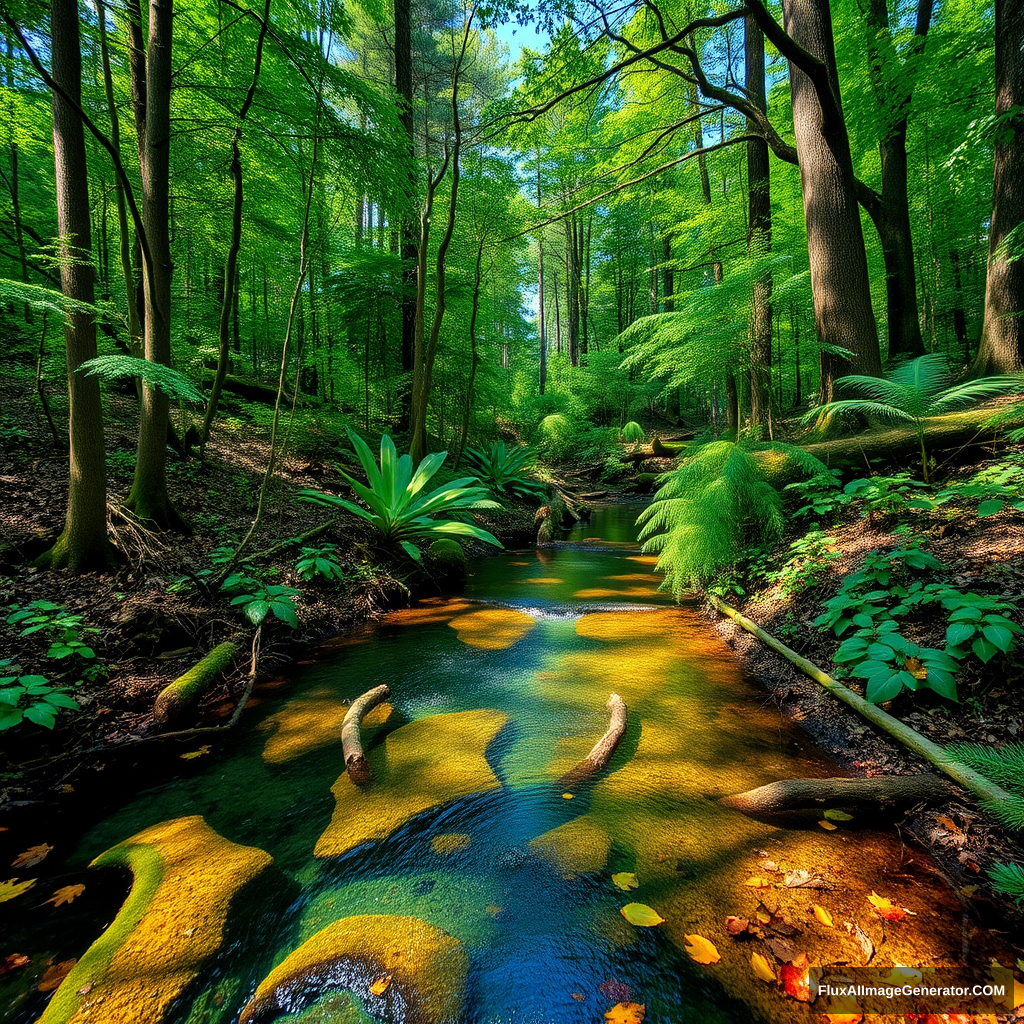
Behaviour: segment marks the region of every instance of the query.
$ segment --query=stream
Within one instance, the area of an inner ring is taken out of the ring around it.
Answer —
[[[783,778],[838,774],[831,760],[779,712],[697,611],[674,605],[658,588],[652,560],[636,550],[635,505],[611,505],[556,544],[475,561],[464,596],[428,600],[324,646],[313,659],[258,687],[237,732],[205,749],[196,741],[169,780],[140,792],[64,845],[53,828],[59,885],[85,884],[85,893],[64,906],[43,905],[44,885],[25,909],[10,901],[3,953],[22,948],[40,962],[78,959],[104,935],[55,993],[41,993],[27,969],[0,977],[0,1017],[15,1024],[37,1021],[53,1022],[211,1024],[245,1021],[501,1024],[600,1024],[615,1004],[642,1003],[648,1023],[806,1020],[817,1011],[754,974],[751,955],[762,954],[775,972],[801,952],[824,964],[962,972],[962,947],[989,963],[964,934],[961,902],[922,853],[907,851],[894,828],[856,819],[820,824],[820,814],[796,815],[782,828],[720,807],[715,798]],[[343,773],[339,728],[349,701],[382,682],[392,689],[391,705],[371,714],[364,732],[374,783],[359,791]],[[567,797],[555,781],[584,756],[608,725],[606,702],[614,690],[628,705],[628,731],[605,772]],[[112,927],[131,884],[124,867],[86,871],[87,862],[124,842],[136,885]],[[631,925],[620,911],[632,901],[651,907],[665,920],[651,928]],[[900,921],[884,920],[868,901],[874,891],[910,912]],[[719,962],[697,964],[686,951],[695,934],[713,943]],[[727,914],[750,920],[751,930],[736,938],[723,925]],[[260,985],[277,968],[277,993]]]

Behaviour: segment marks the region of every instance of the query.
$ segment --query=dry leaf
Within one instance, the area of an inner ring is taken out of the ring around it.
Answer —
[[[824,908],[817,904],[812,904],[811,909],[816,920],[823,925],[827,927],[833,927],[833,919],[831,914]]]
[[[586,997],[583,993],[577,992],[572,992],[571,997],[576,1001],[581,1002],[585,1001]]]
[[[898,987],[915,984],[923,980],[923,975],[921,971],[904,965],[894,964],[888,975],[880,980],[885,985]]]
[[[639,927],[652,927],[663,923],[665,919],[660,916],[653,908],[641,903],[630,903],[623,907],[620,912],[629,923]]]
[[[809,963],[806,953],[800,953],[793,961],[780,968],[779,979],[787,995],[798,1001],[808,1003],[813,1002],[817,995],[817,984],[820,977],[820,968]]]
[[[992,959],[990,965],[990,976],[995,984],[1004,988],[1005,995],[997,999],[998,1004],[1005,1006],[1008,1011],[1013,1011],[1024,1004],[1024,985],[1016,981],[1012,968],[1002,966],[996,960]]]
[[[23,954],[10,954],[0,961],[0,975],[24,966],[30,962],[30,958]]]
[[[204,745],[197,749],[197,750],[181,754],[179,758],[186,760],[194,759],[205,755],[209,753],[211,749],[211,745]]]
[[[760,980],[766,983],[772,983],[776,981],[776,975],[768,961],[762,954],[754,953],[751,958],[751,963],[755,976]]]
[[[30,879],[20,883],[17,878],[12,878],[5,882],[0,883],[0,903],[13,899],[32,888],[36,883],[36,879]]]
[[[46,844],[41,844],[30,848],[21,854],[13,861],[11,866],[16,868],[33,866],[45,859],[53,847]]]
[[[935,820],[937,824],[946,831],[953,835],[963,835],[962,831],[951,818],[945,815],[938,815]]]
[[[564,792],[562,795],[563,799],[568,800],[572,800],[575,795],[570,792]]]
[[[60,962],[47,968],[37,985],[37,991],[46,992],[57,989],[77,963],[75,959]]]
[[[893,903],[888,899],[880,896],[874,890],[867,899],[872,905],[876,914],[886,920],[896,922],[901,921],[909,914],[914,916],[914,912]]]
[[[763,859],[758,861],[758,865],[762,870],[774,873],[779,871],[778,865],[775,861],[768,859]]]
[[[744,886],[760,889],[770,888],[772,884],[770,880],[762,876],[752,876],[744,882]]]
[[[864,1014],[857,1005],[855,996],[848,994],[840,996],[831,996],[829,1002],[829,1009],[825,1015],[829,1024],[859,1024],[864,1018]]]
[[[372,982],[369,989],[370,993],[376,996],[382,996],[391,984],[392,979],[392,975],[382,975]]]
[[[749,919],[732,915],[725,917],[725,928],[727,933],[732,936],[738,936],[747,932],[750,927]]]
[[[635,873],[629,872],[619,872],[611,876],[613,884],[622,891],[627,891],[638,888],[638,882]]]
[[[826,820],[819,820],[818,825],[825,830],[830,831],[837,830],[838,826]]]
[[[794,946],[790,943],[783,939],[776,938],[766,939],[766,944],[777,958],[784,963],[791,963],[797,956],[797,952]]]
[[[768,924],[771,920],[771,915],[766,911],[758,909],[755,916],[758,923],[764,925]]]
[[[51,903],[56,907],[69,903],[76,899],[86,888],[84,884],[77,884],[63,887],[57,890],[49,900],[44,901],[44,905],[47,903]]]
[[[864,966],[868,965],[873,957],[875,952],[875,948],[871,939],[858,923],[854,922],[846,921],[844,925],[847,931],[851,936],[859,945],[864,956]]]
[[[717,963],[721,959],[717,949],[709,940],[698,934],[685,935],[686,943],[684,950],[695,962],[706,965]]]
[[[610,1024],[642,1024],[645,1017],[645,1004],[638,1004],[630,1002],[619,1002],[603,1015]]]
[[[794,869],[784,873],[783,884],[788,888],[811,888],[828,889],[832,886],[817,872],[813,873],[803,869]]]

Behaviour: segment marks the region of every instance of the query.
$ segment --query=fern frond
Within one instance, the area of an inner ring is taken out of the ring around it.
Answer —
[[[998,748],[977,743],[963,743],[947,746],[947,752],[950,757],[967,765],[1005,788],[1024,796],[1024,742],[1017,741]]]
[[[1018,864],[998,863],[987,872],[994,888],[999,892],[1014,898],[1018,904],[1024,902],[1024,867]]]
[[[163,393],[172,400],[202,405],[205,401],[205,397],[191,379],[181,372],[170,367],[144,359],[122,354],[110,354],[91,359],[81,364],[76,371],[87,376],[95,376],[106,382],[135,377],[139,377],[150,387]]]

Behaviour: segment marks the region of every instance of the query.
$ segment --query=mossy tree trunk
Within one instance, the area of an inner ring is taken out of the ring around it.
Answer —
[[[77,309],[67,315],[65,335],[69,401],[70,472],[65,528],[52,549],[41,557],[40,564],[77,572],[106,568],[111,556],[106,527],[106,478],[102,403],[98,381],[75,372],[80,365],[97,354],[95,319],[91,314]],[[92,260],[87,165],[83,121],[77,108],[81,102],[81,48],[77,0],[51,0],[53,80],[72,102],[55,91],[52,95],[53,134],[58,225],[60,239],[62,291],[67,298],[92,305],[94,301],[94,271]]]

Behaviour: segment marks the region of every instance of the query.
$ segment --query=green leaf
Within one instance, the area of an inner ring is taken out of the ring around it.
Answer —
[[[865,697],[870,703],[879,704],[895,698],[903,689],[903,681],[902,677],[905,673],[897,672],[884,675],[880,674],[868,680]]]
[[[264,600],[258,599],[249,602],[244,608],[244,612],[248,619],[255,625],[260,625],[263,621],[271,607],[270,603]]]
[[[53,729],[55,722],[55,713],[53,709],[46,705],[42,704],[35,704],[24,711],[24,718],[38,725],[48,729]]]
[[[987,625],[983,627],[982,632],[986,640],[1003,653],[1007,653],[1012,646],[1014,641],[1014,635],[1010,630],[1000,625]]]
[[[976,626],[962,622],[951,623],[946,629],[946,638],[947,644],[954,647],[962,645],[976,633]]]
[[[0,705],[0,730],[4,730],[18,725],[23,719],[23,714],[22,710],[4,705]]]
[[[983,663],[987,664],[1000,650],[988,640],[983,637],[978,637],[972,644],[972,649],[975,654]]]
[[[980,503],[977,509],[977,517],[987,517],[995,514],[1002,510],[1005,504],[1002,500],[994,499],[990,499]]]
[[[206,402],[204,395],[186,375],[173,368],[144,359],[122,354],[108,354],[91,359],[81,364],[76,371],[87,376],[97,376],[104,382],[137,377],[142,379],[148,387],[161,392],[174,401],[202,405]]]

